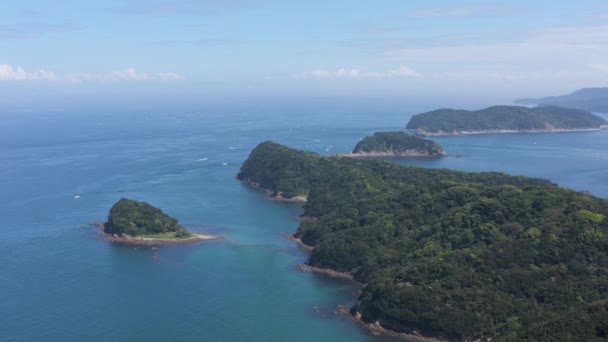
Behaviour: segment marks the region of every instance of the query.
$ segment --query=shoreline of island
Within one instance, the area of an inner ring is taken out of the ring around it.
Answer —
[[[353,313],[351,309],[346,306],[338,305],[336,312],[337,314],[349,317],[354,323],[374,336],[382,336],[389,337],[403,341],[414,342],[445,342],[449,340],[440,339],[433,337],[424,336],[417,332],[409,333],[399,332],[383,327],[379,321],[371,323],[365,322],[362,318],[362,314],[356,311]]]
[[[345,307],[344,313],[348,314],[353,323],[357,325],[366,332],[373,335],[379,335],[393,338],[404,341],[421,342],[446,342],[435,338],[422,336],[415,329],[411,332],[401,332],[383,327],[380,321],[372,322],[368,322],[364,321],[362,315],[358,313],[354,306],[352,310]],[[300,272],[320,274],[320,276],[333,278],[347,281],[361,290],[368,285],[357,280],[353,274],[348,272],[342,272],[329,268],[324,268],[304,263],[305,264],[297,264],[294,269]],[[236,177],[241,183],[248,186],[257,191],[261,191],[267,194],[266,199],[284,202],[302,202],[297,198],[285,198],[281,196],[273,196],[273,191],[269,189],[263,188],[257,183],[239,175]],[[297,246],[310,254],[314,251],[314,246],[308,245],[296,234],[284,234],[282,238],[295,242]]]
[[[444,150],[442,146],[431,140],[418,137],[412,134],[409,134],[402,131],[395,131],[393,132],[377,132],[360,140],[356,145],[353,150],[339,156],[353,158],[436,158],[447,157],[448,153]]]
[[[237,178],[240,182],[254,189],[265,193],[268,200],[286,203],[297,203],[301,204],[307,202],[307,196],[296,196],[288,198],[284,197],[280,194],[276,195],[273,195],[273,192],[267,189],[263,188],[257,184],[246,180],[242,180]]]
[[[338,278],[351,281],[359,285],[365,286],[365,284],[359,282],[355,279],[353,275],[347,272],[340,272],[332,269],[313,266],[305,264],[300,264],[296,267],[299,271],[307,273],[315,273],[320,274],[334,278]],[[285,237],[286,239],[294,242],[301,248],[309,253],[313,251],[314,247],[306,244],[299,238],[294,235],[287,234]]]
[[[515,134],[520,133],[531,134],[554,133],[588,132],[591,132],[604,130],[608,130],[608,125],[607,125],[595,128],[576,128],[568,129],[564,128],[542,129],[534,129],[518,130],[506,129],[484,130],[464,130],[460,131],[456,130],[450,132],[441,130],[437,131],[428,131],[421,129],[408,129],[419,136],[428,137],[439,137],[452,136],[473,135],[498,134]]]
[[[358,313],[354,307],[352,310],[348,309],[346,311],[352,321],[369,334],[390,337],[403,341],[424,342],[446,342],[431,336],[424,336],[418,333],[416,329],[406,332],[396,330],[392,330],[383,326],[381,321],[371,322],[364,321],[362,315]],[[353,274],[346,272],[342,272],[328,268],[324,268],[307,264],[298,264],[294,267],[298,272],[315,273],[321,276],[344,280],[361,289],[365,288],[366,284],[357,280]],[[294,202],[294,199],[276,198],[271,190],[262,188],[256,183],[241,177],[237,177],[242,183],[249,186],[258,191],[263,191],[269,196],[265,197],[270,200],[275,200],[285,202]],[[308,245],[301,240],[296,234],[286,234],[282,237],[296,243],[298,247],[310,253],[314,251],[314,246]]]
[[[410,333],[400,332],[383,327],[380,321],[372,322],[367,322],[362,319],[361,313],[352,310],[346,306],[339,305],[336,312],[341,315],[348,316],[354,323],[374,336],[382,336],[389,337],[404,341],[413,342],[446,342],[447,340],[438,339],[433,337],[424,336],[416,332]],[[348,281],[359,287],[365,287],[367,284],[357,281],[351,273],[345,272],[341,272],[328,268],[323,268],[300,263],[296,268],[298,271],[306,273],[313,273],[329,277]],[[299,238],[294,235],[286,235],[285,238],[296,243],[301,248],[308,252],[312,252],[314,247],[306,244]]]
[[[554,107],[530,107],[498,105],[478,110],[441,109],[414,115],[410,119],[404,129],[412,131],[417,135],[426,137],[441,136],[491,134],[542,133],[588,132],[608,129],[608,120],[589,112],[570,108]]]
[[[98,222],[95,222],[88,224],[98,228],[103,239],[109,242],[120,244],[142,246],[174,245],[177,244],[189,244],[198,242],[223,239],[223,237],[218,235],[198,234],[190,233],[191,235],[187,237],[179,239],[174,239],[154,238],[125,235],[109,234],[104,232],[105,224]]]
[[[449,156],[449,154],[445,152],[437,154],[422,153],[416,150],[405,150],[407,151],[399,152],[390,151],[384,152],[348,152],[339,156],[351,158],[381,158],[385,157],[392,158],[440,158]]]

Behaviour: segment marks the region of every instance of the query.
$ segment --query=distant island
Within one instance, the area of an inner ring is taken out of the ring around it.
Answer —
[[[514,103],[526,105],[551,106],[557,106],[580,109],[595,112],[608,113],[608,87],[604,87],[602,88],[584,88],[567,95],[538,98],[517,99]]]
[[[532,108],[517,106],[495,106],[475,111],[446,109],[441,109],[412,116],[405,129],[415,130],[416,134],[423,136],[435,136],[499,133],[546,133],[580,131],[591,131],[606,128],[607,121],[591,113],[581,110],[556,107],[538,107]]]
[[[159,209],[145,202],[141,202],[123,198],[112,206],[108,217],[108,221],[104,224],[94,224],[101,227],[105,238],[109,241],[128,244],[145,245],[167,244],[178,243],[187,243],[205,240],[218,239],[220,236],[194,234],[179,225],[177,220],[164,213]]]
[[[414,338],[430,337],[439,340],[521,341],[590,340],[606,337],[608,286],[608,201],[584,193],[562,188],[546,180],[490,172],[476,173],[405,166],[377,159],[348,158],[340,156],[324,157],[266,141],[254,149],[238,175],[239,179],[271,193],[285,197],[306,196],[307,202],[295,238],[312,249],[308,262],[299,269],[352,278],[365,285],[356,304],[350,310],[352,316],[375,331],[390,331]]]
[[[447,156],[447,154],[440,145],[432,141],[418,137],[402,132],[378,132],[359,141],[353,151],[345,155],[351,157],[440,157]]]

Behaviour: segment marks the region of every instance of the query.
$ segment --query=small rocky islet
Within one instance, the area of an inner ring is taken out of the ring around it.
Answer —
[[[180,244],[221,238],[220,236],[210,235],[195,234],[189,231],[180,225],[176,219],[164,213],[162,210],[147,203],[124,198],[122,198],[111,207],[107,223],[95,223],[94,225],[100,228],[105,239],[112,242],[137,245]]]

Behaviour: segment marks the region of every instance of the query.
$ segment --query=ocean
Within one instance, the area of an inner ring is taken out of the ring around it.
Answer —
[[[359,289],[348,282],[297,271],[296,266],[306,261],[307,253],[283,237],[296,231],[300,206],[268,201],[262,193],[239,183],[234,177],[252,148],[262,141],[270,140],[326,155],[350,151],[360,138],[377,131],[400,130],[417,110],[398,106],[306,105],[283,105],[270,108],[241,106],[234,109],[200,109],[168,111],[102,111],[34,113],[3,113],[0,117],[0,341],[8,341],[330,341],[383,341],[380,337],[371,336],[345,317],[334,314],[337,305],[353,305]],[[608,198],[608,131],[576,133],[487,135],[433,138],[454,156],[441,159],[397,160],[403,164],[473,171],[502,171],[512,174],[546,178],[563,186]],[[105,220],[111,205],[122,197],[149,202],[174,217],[193,232],[224,235],[224,239],[183,246],[164,246],[157,248],[118,246],[104,241],[88,223]]]

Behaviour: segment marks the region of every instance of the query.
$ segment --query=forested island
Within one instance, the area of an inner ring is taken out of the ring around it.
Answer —
[[[313,248],[307,264],[312,268],[328,269],[348,274],[366,285],[351,313],[360,320],[393,331],[445,340],[542,341],[569,340],[594,340],[607,337],[608,259],[608,201],[560,187],[546,180],[490,172],[474,173],[397,165],[383,160],[339,157],[323,157],[266,141],[254,149],[237,178],[282,196],[307,196],[302,222],[294,236]]]
[[[485,109],[474,111],[446,109],[442,109],[420,114],[414,115],[407,124],[406,129],[415,130],[418,135],[425,136],[433,136],[471,134],[502,133],[547,133],[577,131],[589,131],[602,129],[608,124],[606,120],[591,113],[581,110],[549,106],[532,108],[517,106],[494,106]]]
[[[368,136],[358,142],[352,152],[345,155],[351,157],[440,157],[447,156],[447,154],[440,145],[432,141],[411,135],[404,132],[378,132]]]
[[[608,87],[604,87],[602,88],[584,88],[567,95],[546,97],[533,99],[533,98],[515,100],[515,103],[527,105],[552,106],[557,106],[580,109],[595,112],[608,113]]]
[[[98,224],[103,230],[104,237],[109,241],[121,243],[143,245],[148,245],[172,243],[184,243],[221,238],[218,236],[194,234],[179,225],[177,220],[164,213],[159,209],[145,202],[141,202],[123,198],[112,206],[106,224]]]

